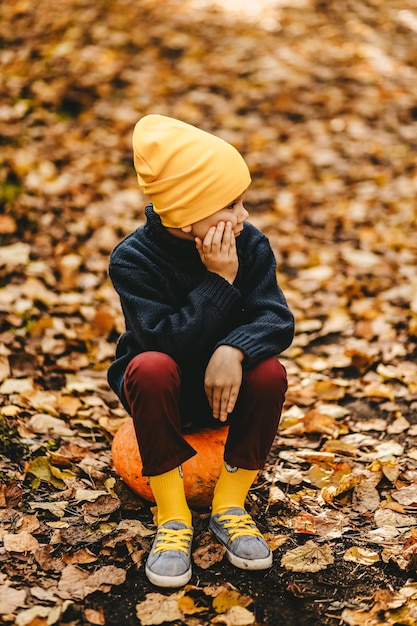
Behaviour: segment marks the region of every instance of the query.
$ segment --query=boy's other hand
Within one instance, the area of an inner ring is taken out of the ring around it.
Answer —
[[[236,241],[231,222],[220,221],[217,225],[210,227],[203,241],[197,237],[195,240],[197,249],[200,255],[201,260],[209,272],[216,273],[232,284],[236,277],[239,265],[236,247]]]
[[[220,345],[214,352],[207,366],[205,374],[205,389],[207,397],[213,413],[213,417],[224,423],[227,419],[229,414],[233,411],[239,392],[242,380],[242,363],[244,356],[242,351],[231,346],[225,345]]]

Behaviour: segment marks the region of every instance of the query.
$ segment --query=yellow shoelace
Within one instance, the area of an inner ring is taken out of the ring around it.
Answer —
[[[249,514],[245,515],[232,515],[226,514],[219,517],[218,521],[223,523],[224,528],[226,529],[232,541],[239,537],[243,536],[262,537],[262,535]]]
[[[188,553],[189,544],[192,538],[193,532],[192,530],[188,528],[175,530],[176,529],[162,528],[158,530],[158,537],[154,553],[167,551],[168,550],[175,550]]]

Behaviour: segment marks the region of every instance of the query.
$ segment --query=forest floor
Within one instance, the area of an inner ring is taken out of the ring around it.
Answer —
[[[19,626],[67,625],[204,624],[284,626],[417,625],[417,162],[417,0],[278,1],[276,7],[256,16],[178,0],[59,0],[20,0],[0,3],[1,124],[0,191],[0,621]],[[124,485],[111,463],[111,438],[128,417],[105,381],[123,323],[119,303],[106,275],[109,254],[118,241],[143,222],[144,199],[136,186],[130,139],[135,121],[150,111],[174,116],[222,135],[244,153],[254,178],[246,199],[251,221],[269,236],[278,260],[278,278],[296,318],[296,338],[282,358],[289,374],[289,387],[281,425],[265,469],[249,494],[248,505],[274,550],[274,567],[260,574],[234,570],[207,532],[208,511],[195,511],[194,573],[190,585],[179,591],[160,591],[147,582],[143,566],[154,530],[152,508]]]

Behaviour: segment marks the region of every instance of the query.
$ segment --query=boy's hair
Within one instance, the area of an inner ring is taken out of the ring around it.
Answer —
[[[251,182],[249,170],[243,158],[233,146],[219,137],[178,120],[165,116],[152,114],[141,118],[135,127],[133,135],[134,162],[139,185],[144,193],[148,195],[153,203],[155,212],[160,216],[162,224],[167,227],[180,228],[190,225],[209,216],[228,205],[245,191]]]

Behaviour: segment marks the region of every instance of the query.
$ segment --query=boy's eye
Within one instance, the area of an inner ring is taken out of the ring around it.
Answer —
[[[235,199],[233,202],[226,206],[226,209],[232,209],[236,206],[237,202]]]

